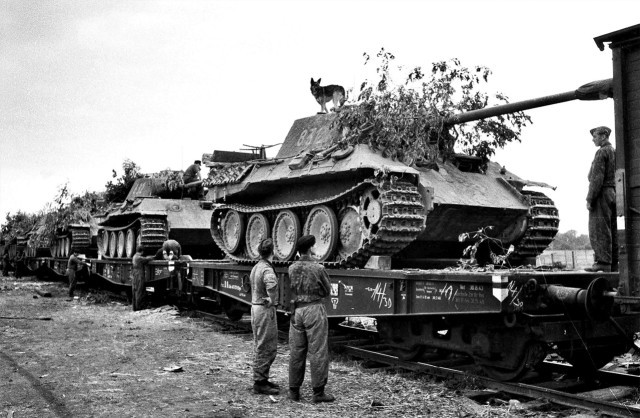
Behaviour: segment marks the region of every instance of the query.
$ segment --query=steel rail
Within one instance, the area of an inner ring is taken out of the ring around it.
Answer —
[[[417,372],[424,372],[441,378],[466,379],[472,379],[488,388],[534,399],[544,398],[555,404],[580,409],[594,411],[616,417],[640,417],[640,408],[613,402],[591,399],[575,394],[566,393],[556,390],[523,383],[500,382],[483,376],[472,375],[464,371],[419,362],[405,361],[391,355],[370,351],[364,348],[345,346],[344,353],[400,368]]]

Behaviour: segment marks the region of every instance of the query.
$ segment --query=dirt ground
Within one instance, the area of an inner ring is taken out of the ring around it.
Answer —
[[[300,403],[288,401],[285,389],[277,396],[254,395],[251,390],[252,341],[250,337],[218,333],[200,319],[187,316],[168,306],[135,312],[123,300],[114,300],[102,293],[80,289],[75,300],[68,302],[64,283],[38,281],[33,278],[1,277],[0,282],[0,417],[327,417],[395,416],[402,417],[434,416],[445,417],[557,416],[500,406],[478,405],[442,383],[413,376],[379,373],[368,373],[346,358],[332,358],[328,388],[338,398],[334,404],[311,404],[311,389],[306,379],[302,389],[303,399]],[[287,383],[288,346],[281,343],[272,370],[273,380],[286,389]],[[52,298],[37,295],[36,289],[51,292]],[[166,371],[177,367],[183,371]]]

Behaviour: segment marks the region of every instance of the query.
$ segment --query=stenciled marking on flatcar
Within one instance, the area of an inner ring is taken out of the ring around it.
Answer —
[[[342,285],[344,292],[344,296],[353,296],[353,294],[354,286],[345,284],[341,281],[340,280],[337,284]]]
[[[511,300],[510,305],[514,307],[518,311],[522,310],[524,304],[519,298],[520,292],[521,294],[522,287],[517,285],[515,281],[509,282],[507,287]]]
[[[364,289],[371,292],[371,299],[379,304],[378,308],[384,307],[388,309],[392,308],[392,300],[386,294],[386,289],[387,283],[383,283],[378,282],[375,288],[368,287]]]
[[[337,306],[339,302],[339,298],[331,298],[331,302],[334,310],[337,309]]]
[[[233,290],[240,292],[242,290],[240,285],[230,283],[228,280],[225,280],[221,282],[221,287],[226,289]]]
[[[436,282],[426,281],[424,282],[417,282],[415,287],[416,299],[445,302],[448,304],[455,303],[457,309],[457,304],[476,305],[485,305],[484,285],[475,284],[463,284],[443,282]]]
[[[330,297],[331,296],[338,296],[339,294],[339,283],[331,283]]]

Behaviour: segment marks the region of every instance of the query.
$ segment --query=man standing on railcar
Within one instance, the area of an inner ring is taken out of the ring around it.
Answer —
[[[277,352],[277,341],[278,335],[276,309],[278,302],[278,279],[272,264],[274,246],[272,239],[266,238],[260,243],[258,249],[261,259],[253,268],[250,275],[252,297],[251,320],[254,338],[253,387],[253,392],[257,394],[267,394],[271,395],[279,393],[279,386],[269,381],[270,368],[275,359]]]
[[[584,270],[606,272],[617,271],[618,258],[615,178],[616,158],[614,149],[609,141],[610,129],[604,125],[590,130],[594,144],[599,148],[595,155],[588,175],[589,187],[587,198],[587,208],[589,212],[589,236],[591,245],[594,251],[594,262],[593,266]]]
[[[137,245],[135,254],[132,259],[132,310],[137,311],[144,308],[143,304],[146,295],[145,278],[145,272],[144,265],[155,258],[154,256],[142,256],[144,249],[142,245]]]
[[[78,256],[78,252],[77,249],[73,249],[72,255],[69,258],[67,268],[67,273],[69,280],[69,287],[68,294],[69,298],[68,301],[73,300],[75,288],[76,288],[77,282],[76,272],[82,267],[83,263]]]
[[[290,282],[292,299],[291,304],[291,319],[289,335],[290,354],[289,373],[289,398],[294,401],[300,401],[300,388],[304,379],[306,358],[309,357],[310,362],[311,382],[313,390],[313,403],[335,401],[334,396],[325,392],[325,388],[328,378],[329,363],[328,340],[328,320],[326,310],[322,298],[330,294],[331,286],[328,275],[323,267],[312,258],[312,248],[315,243],[315,237],[311,235],[306,235],[299,238],[297,245],[297,249],[301,256],[300,260],[291,265],[288,270]]]

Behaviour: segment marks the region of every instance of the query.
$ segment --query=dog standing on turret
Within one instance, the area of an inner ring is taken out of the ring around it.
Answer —
[[[321,110],[318,114],[328,113],[326,105],[329,101],[333,101],[334,107],[330,110],[337,111],[338,107],[342,107],[346,99],[346,95],[345,90],[342,86],[336,85],[320,86],[321,78],[314,82],[313,78],[311,78],[311,92],[315,99],[321,106]]]

